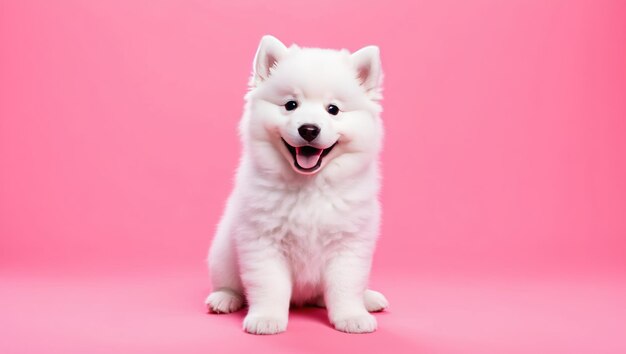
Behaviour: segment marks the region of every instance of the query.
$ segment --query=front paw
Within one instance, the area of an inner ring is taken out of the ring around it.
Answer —
[[[248,314],[245,318],[243,323],[243,327],[246,332],[253,334],[276,334],[286,331],[288,319],[275,316],[267,316],[252,314]]]
[[[352,314],[343,315],[335,317],[332,322],[337,330],[348,333],[367,333],[374,332],[377,327],[377,322],[375,317],[367,312]]]

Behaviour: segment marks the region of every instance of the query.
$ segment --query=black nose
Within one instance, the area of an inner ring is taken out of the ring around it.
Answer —
[[[312,141],[319,135],[320,129],[318,126],[311,124],[304,124],[298,128],[298,131],[301,137],[307,141],[310,142]]]

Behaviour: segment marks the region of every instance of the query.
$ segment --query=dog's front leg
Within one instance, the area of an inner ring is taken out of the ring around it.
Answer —
[[[248,250],[245,255],[241,258],[242,276],[249,308],[248,313],[244,320],[243,326],[245,331],[255,334],[275,334],[285,331],[287,327],[291,292],[292,286],[290,271],[282,253],[277,250],[263,248],[262,250],[252,251]]]
[[[363,296],[367,283],[371,261],[370,257],[359,256],[349,251],[337,253],[330,259],[325,270],[324,279],[325,284],[324,297],[330,320],[337,330],[350,333],[364,333],[376,331],[377,326],[376,319],[366,309]]]

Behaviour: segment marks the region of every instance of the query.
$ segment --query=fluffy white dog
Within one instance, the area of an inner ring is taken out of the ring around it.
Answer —
[[[211,313],[228,313],[240,309],[247,300],[249,310],[243,324],[245,331],[257,334],[275,334],[286,330],[290,305],[314,304],[327,307],[330,320],[337,330],[353,333],[374,332],[377,326],[376,318],[368,312],[381,311],[389,305],[382,294],[366,288],[379,227],[380,208],[377,196],[379,189],[378,157],[383,137],[380,106],[382,74],[378,47],[369,46],[354,52],[286,46],[273,36],[264,36],[261,41],[255,59],[244,113],[239,126],[243,149],[234,187],[209,252],[209,262],[213,291],[205,301]]]

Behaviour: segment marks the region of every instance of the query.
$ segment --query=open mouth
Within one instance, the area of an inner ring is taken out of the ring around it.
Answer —
[[[337,143],[336,142],[330,147],[325,149],[321,149],[306,145],[306,146],[295,147],[288,144],[285,140],[281,138],[283,142],[292,156],[294,161],[294,165],[297,170],[306,173],[313,172],[320,168],[323,157],[327,155],[334,147]]]

